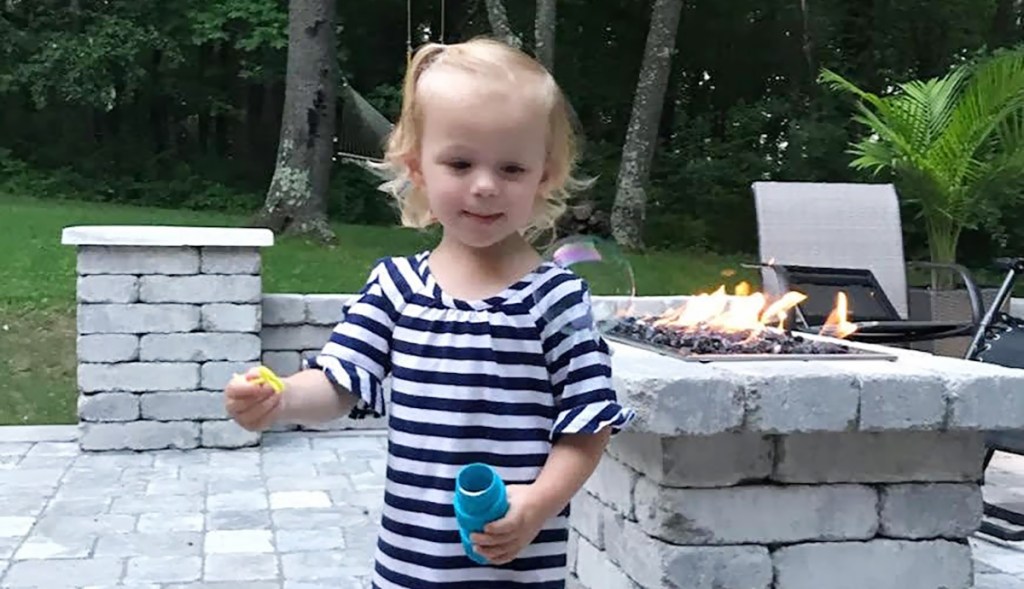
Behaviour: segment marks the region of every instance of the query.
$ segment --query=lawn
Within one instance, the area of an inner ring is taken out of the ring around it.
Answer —
[[[218,213],[133,207],[71,201],[43,201],[0,194],[0,251],[4,252],[0,265],[0,425],[72,423],[76,422],[75,279],[75,248],[60,244],[61,228],[72,225],[160,224],[165,225],[244,226],[245,216]],[[339,244],[327,248],[296,239],[278,239],[274,246],[264,250],[264,285],[268,293],[335,293],[356,291],[363,283],[370,264],[381,256],[411,253],[428,248],[435,241],[432,235],[401,228],[335,225]],[[689,252],[654,252],[626,257],[634,271],[637,295],[692,293],[717,287],[722,281],[755,280],[751,271],[740,268],[741,258]],[[600,284],[594,290],[603,295]]]

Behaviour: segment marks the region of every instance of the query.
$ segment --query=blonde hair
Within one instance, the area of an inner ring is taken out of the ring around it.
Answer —
[[[403,83],[403,102],[399,120],[389,136],[382,167],[394,177],[379,188],[395,197],[403,226],[426,228],[435,223],[425,193],[412,179],[406,161],[417,156],[421,146],[423,112],[417,94],[417,83],[428,68],[453,68],[469,73],[494,77],[501,74],[521,88],[531,84],[539,91],[548,110],[548,133],[546,167],[547,176],[535,205],[533,218],[523,233],[530,239],[543,232],[553,230],[558,219],[565,211],[572,192],[589,186],[590,182],[572,176],[578,155],[577,138],[572,127],[568,102],[550,73],[539,63],[523,52],[504,43],[486,38],[477,38],[466,42],[450,45],[431,43],[420,47],[411,58]],[[526,77],[519,77],[516,73],[526,73]]]

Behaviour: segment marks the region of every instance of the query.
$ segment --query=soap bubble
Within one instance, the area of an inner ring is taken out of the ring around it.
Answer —
[[[583,329],[595,329],[600,334],[604,334],[614,327],[619,317],[632,313],[633,299],[635,295],[635,280],[632,266],[614,241],[593,236],[575,235],[558,240],[543,252],[544,259],[563,269],[567,269],[586,282],[591,293],[592,317],[579,317],[560,328],[566,333]],[[545,314],[549,321],[556,319],[565,309],[557,305],[551,305]]]

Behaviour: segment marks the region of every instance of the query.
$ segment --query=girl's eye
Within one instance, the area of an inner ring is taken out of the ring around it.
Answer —
[[[459,171],[468,169],[470,167],[470,163],[466,161],[462,160],[454,160],[447,163],[448,167]]]
[[[521,174],[525,172],[525,168],[521,166],[517,165],[508,165],[503,168],[503,172],[507,174],[514,175]]]

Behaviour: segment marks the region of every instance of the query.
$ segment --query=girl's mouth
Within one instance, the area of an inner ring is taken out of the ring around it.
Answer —
[[[500,213],[488,215],[483,215],[477,214],[467,211],[463,211],[463,214],[473,220],[486,224],[490,224],[495,222],[500,219],[503,215]]]

